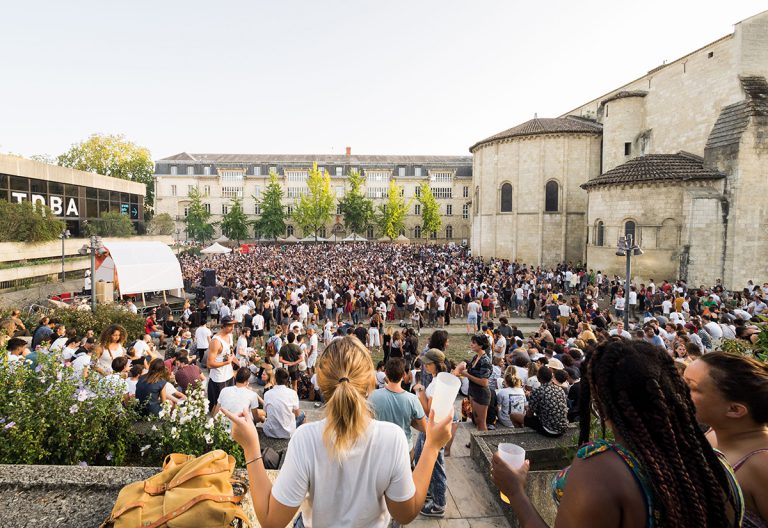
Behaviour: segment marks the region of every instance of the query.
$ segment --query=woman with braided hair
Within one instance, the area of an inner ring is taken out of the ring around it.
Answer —
[[[687,367],[684,376],[690,388],[698,419],[711,427],[707,437],[712,445],[724,454],[733,467],[745,499],[745,513],[743,527],[748,528],[768,528],[768,453],[768,365],[744,356],[717,352],[704,355]]]
[[[583,444],[570,467],[561,471],[555,481],[554,496],[559,505],[556,527],[609,527],[636,528],[673,527],[720,528],[741,526],[743,507],[741,494],[730,466],[712,449],[696,421],[694,407],[687,387],[666,351],[644,342],[613,339],[602,343],[587,353],[582,369],[580,440]],[[497,453],[493,459],[492,476],[497,486],[509,499],[522,527],[542,527],[547,526],[526,496],[525,487],[529,463],[516,470],[506,464]],[[599,440],[588,442],[592,435],[590,409],[600,420],[604,438],[606,426],[612,431],[616,441]]]

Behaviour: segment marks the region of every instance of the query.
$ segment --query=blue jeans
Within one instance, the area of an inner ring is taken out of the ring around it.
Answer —
[[[304,422],[306,418],[305,412],[301,411],[300,410],[300,414],[296,417],[295,421],[296,423],[296,427],[297,427],[301,426]]]
[[[446,504],[447,478],[444,456],[444,449],[441,448],[434,466],[431,477],[428,492],[432,496],[432,501],[437,507],[445,508]],[[424,446],[426,438],[426,434],[420,431],[415,448],[415,461],[418,462]]]

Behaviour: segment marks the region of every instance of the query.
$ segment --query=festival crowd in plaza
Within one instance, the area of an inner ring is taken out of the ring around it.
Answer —
[[[125,330],[115,324],[96,336],[90,328],[66,328],[44,317],[37,328],[25,328],[17,312],[1,323],[9,335],[7,360],[36,364],[39,344],[71,365],[77,376],[103,376],[123,383],[126,398],[137,398],[146,414],[159,414],[165,401],[182,406],[190,385],[205,385],[212,414],[223,412],[232,422],[232,436],[244,447],[255,512],[263,526],[286,526],[301,507],[295,526],[383,526],[409,523],[419,514],[442,518],[446,507],[447,474],[444,463],[462,421],[479,430],[526,427],[553,438],[577,435],[580,446],[572,465],[561,472],[552,488],[559,506],[557,526],[768,526],[768,365],[754,358],[720,351],[726,342],[759,343],[768,312],[768,283],[731,290],[650,279],[625,291],[621,280],[568,262],[548,270],[497,259],[483,261],[459,246],[375,244],[256,246],[248,253],[202,258],[188,254],[179,257],[185,280],[197,284],[204,269],[215,269],[219,289],[209,302],[193,300],[175,315],[165,303],[147,314],[144,337],[127,343]],[[546,526],[524,491],[529,463],[514,468],[496,454],[489,477],[507,497],[522,526]],[[455,415],[436,421],[431,410],[438,373],[449,372],[462,380]],[[273,484],[265,474],[256,423],[266,437],[291,439],[280,474]],[[323,420],[307,420],[299,402],[309,400],[322,409]],[[447,355],[450,340],[468,340],[465,356]],[[516,325],[536,328],[526,334]],[[631,327],[623,327],[626,310]]]

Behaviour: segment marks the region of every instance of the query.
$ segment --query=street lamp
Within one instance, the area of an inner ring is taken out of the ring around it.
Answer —
[[[61,266],[62,274],[62,283],[65,282],[65,240],[71,237],[71,232],[67,229],[63,229],[59,236],[62,242]]]
[[[629,309],[628,304],[630,287],[631,267],[631,257],[642,255],[644,251],[634,242],[632,233],[619,237],[617,247],[616,256],[626,256],[626,273],[624,291],[625,299],[624,316],[623,318],[625,330],[629,331]]]
[[[86,255],[90,253],[91,261],[91,309],[94,314],[96,310],[95,279],[95,263],[96,255],[102,255],[107,252],[102,243],[101,237],[94,235],[90,237],[90,245],[86,244],[81,247],[78,251],[79,254]]]

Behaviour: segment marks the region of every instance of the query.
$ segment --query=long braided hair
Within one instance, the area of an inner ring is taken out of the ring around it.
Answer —
[[[639,341],[630,341],[616,338],[601,343],[587,352],[582,371],[583,382],[580,403],[580,443],[590,441],[591,409],[596,407],[601,420],[609,420],[613,429],[637,458],[653,489],[655,507],[659,509],[665,526],[723,527],[733,523],[727,516],[737,510],[737,500],[730,492],[730,482],[725,470],[696,422],[695,411],[688,388],[675,367],[674,362],[664,349]],[[603,437],[606,431],[602,421]]]

